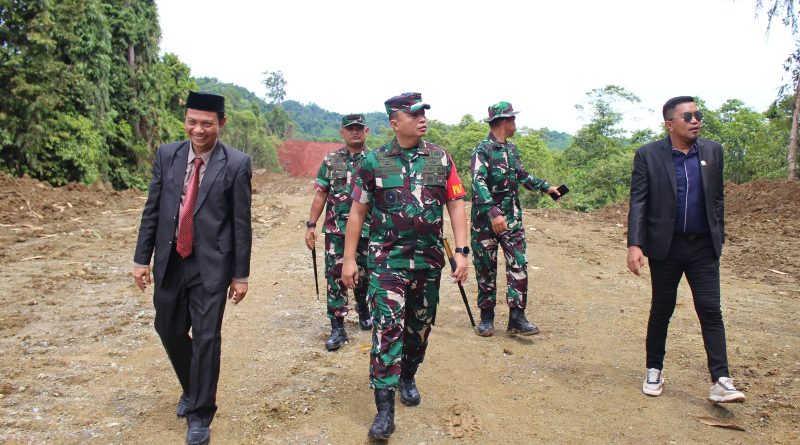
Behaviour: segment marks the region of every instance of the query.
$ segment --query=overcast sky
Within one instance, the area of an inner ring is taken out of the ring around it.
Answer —
[[[778,87],[787,80],[782,65],[792,49],[792,38],[778,21],[767,37],[765,17],[754,18],[754,0],[714,0],[498,1],[446,0],[410,1],[328,1],[157,0],[162,34],[161,51],[174,53],[191,68],[192,75],[213,77],[245,87],[263,98],[263,71],[281,70],[288,83],[286,99],[315,104],[338,113],[383,111],[383,100],[402,92],[419,91],[432,107],[427,116],[454,125],[465,114],[485,118],[489,104],[508,99],[518,111],[517,125],[574,133],[587,121],[573,106],[584,101],[586,92],[614,83],[641,97],[640,107],[625,107],[625,129],[659,128],[661,107],[668,98],[679,95],[697,95],[715,109],[728,99],[737,98],[761,112],[775,99]]]

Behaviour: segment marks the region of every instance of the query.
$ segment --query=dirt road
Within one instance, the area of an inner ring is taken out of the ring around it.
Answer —
[[[800,297],[797,230],[777,231],[763,218],[736,216],[747,224],[728,224],[732,238],[723,257],[722,290],[732,376],[749,398],[744,405],[716,406],[705,401],[709,385],[700,331],[687,286],[682,283],[678,307],[671,326],[665,368],[665,394],[655,399],[642,395],[645,323],[649,306],[649,274],[636,278],[625,269],[624,216],[611,209],[590,215],[566,211],[526,211],[530,281],[529,318],[540,325],[542,334],[525,339],[504,335],[507,306],[498,306],[498,335],[484,339],[472,333],[456,286],[443,279],[441,303],[426,360],[417,377],[423,401],[417,408],[397,406],[395,443],[512,443],[800,443]],[[138,292],[130,277],[131,259],[144,195],[77,186],[56,189],[31,181],[0,176],[0,406],[0,443],[176,444],[184,442],[185,424],[173,415],[180,389],[153,328],[152,292]],[[369,334],[358,330],[354,313],[347,322],[350,343],[336,353],[323,350],[329,329],[322,301],[316,301],[309,253],[302,240],[310,197],[310,180],[275,176],[257,177],[253,216],[255,233],[250,293],[240,306],[228,305],[223,330],[223,361],[218,400],[220,408],[212,427],[214,443],[363,444],[375,411],[367,381]],[[697,417],[714,417],[744,427],[745,432],[704,425]],[[779,227],[797,227],[798,212],[790,212]],[[473,270],[467,288],[476,315]]]

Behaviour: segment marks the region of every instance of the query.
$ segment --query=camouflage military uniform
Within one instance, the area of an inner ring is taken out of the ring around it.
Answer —
[[[345,146],[326,155],[321,165],[313,188],[319,192],[327,193],[325,218],[322,231],[325,235],[325,272],[327,283],[327,314],[329,318],[342,318],[348,313],[347,289],[341,281],[345,230],[352,201],[351,194],[358,170],[365,158],[364,152],[353,154]],[[367,285],[366,265],[369,225],[365,224],[358,245],[356,261],[359,267],[360,285],[353,290],[356,301],[360,304],[365,303]]]
[[[546,181],[536,178],[526,171],[521,162],[516,146],[512,142],[501,143],[491,133],[474,148],[471,159],[473,193],[471,215],[471,243],[479,293],[478,298],[478,306],[482,309],[492,309],[496,304],[496,282],[498,245],[502,246],[506,261],[507,289],[507,301],[510,308],[526,309],[528,289],[525,231],[522,222],[522,211],[518,191],[520,185],[530,190],[546,191],[550,186]],[[499,236],[492,229],[491,220],[498,215],[504,215],[509,229]]]
[[[368,264],[370,270],[367,296],[371,307],[373,322],[373,345],[371,350],[370,385],[374,388],[396,388],[401,371],[413,373],[424,358],[428,339],[438,302],[441,271],[445,263],[442,247],[443,223],[443,207],[448,200],[463,198],[464,192],[451,158],[439,147],[424,141],[410,149],[402,149],[395,140],[368,154],[359,172],[353,191],[353,199],[364,204],[371,205],[371,223]]]

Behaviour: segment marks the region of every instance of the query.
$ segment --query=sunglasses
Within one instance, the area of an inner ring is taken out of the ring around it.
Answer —
[[[686,123],[690,123],[691,122],[693,117],[699,122],[701,122],[703,118],[703,115],[701,111],[695,111],[694,113],[690,112],[686,112],[672,118],[669,120],[673,120],[678,118],[682,118]]]

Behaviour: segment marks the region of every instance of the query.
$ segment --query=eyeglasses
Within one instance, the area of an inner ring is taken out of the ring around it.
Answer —
[[[703,115],[701,111],[695,111],[694,113],[690,112],[686,112],[672,118],[668,120],[672,120],[680,118],[681,118],[687,123],[691,122],[693,117],[699,122],[701,122],[703,118]]]

